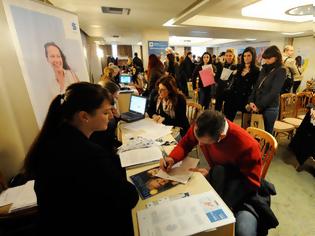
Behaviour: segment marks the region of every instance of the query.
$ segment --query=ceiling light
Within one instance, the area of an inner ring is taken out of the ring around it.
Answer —
[[[313,12],[315,12],[315,6],[311,5],[313,4],[307,4],[309,5],[305,5],[292,8],[286,11],[285,13],[289,15],[299,16],[308,15],[313,15]]]
[[[142,42],[140,41],[136,44],[138,45],[142,45]]]
[[[101,28],[103,26],[99,25],[90,25],[90,27],[95,28]]]
[[[280,34],[287,35],[297,35],[305,33],[303,32],[284,32]]]
[[[256,41],[256,39],[254,38],[245,38],[245,41]]]
[[[268,19],[287,21],[298,22],[304,22],[313,20],[311,15],[289,15],[285,13],[289,10],[287,9],[291,10],[300,6],[308,5],[312,4],[312,0],[287,0],[283,1],[267,0],[262,0],[242,8],[242,14],[243,16],[259,18]]]
[[[113,14],[128,15],[130,14],[130,8],[124,8],[108,7],[102,6],[101,9],[104,14]]]

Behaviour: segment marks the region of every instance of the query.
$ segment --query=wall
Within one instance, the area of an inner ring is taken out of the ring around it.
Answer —
[[[169,37],[169,35],[168,31],[164,30],[147,30],[142,33],[143,57],[143,62],[145,70],[147,67],[149,54],[148,56],[148,41],[168,41]]]
[[[0,1],[0,26],[1,30],[0,45],[0,73],[0,128],[1,132],[0,139],[0,170],[7,179],[17,173],[21,166],[28,149],[38,132],[38,129],[33,110],[30,100],[22,74],[13,42],[6,18],[2,1]]]
[[[307,65],[306,69],[303,74],[304,78],[307,80],[313,78],[315,78],[315,38],[311,36],[310,37],[306,37],[294,38],[293,44],[295,51],[295,56],[301,55],[304,60],[305,58],[305,63],[307,63]]]

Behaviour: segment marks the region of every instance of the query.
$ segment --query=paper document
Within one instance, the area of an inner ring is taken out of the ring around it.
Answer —
[[[182,236],[195,234],[209,229],[209,221],[201,206],[199,206],[195,199],[190,197],[187,197],[176,200],[170,202],[153,207],[138,211],[137,214],[139,229],[141,236],[157,236],[161,235],[166,236],[176,236],[180,235]]]
[[[119,155],[122,167],[126,167],[140,164],[147,163],[154,161],[158,161],[162,157],[162,153],[159,147],[157,146],[151,146],[153,147],[130,150],[125,152],[120,153]]]
[[[223,68],[220,79],[224,81],[228,80],[230,76],[233,72],[234,71],[226,68]]]
[[[124,144],[118,148],[118,153],[124,152],[130,150],[142,148],[147,148],[152,146],[156,144],[155,143],[152,139],[148,139],[141,137],[137,137],[133,138],[134,137],[130,138],[126,144]]]
[[[208,69],[203,69],[205,70],[200,70],[199,73],[203,86],[206,87],[211,85],[215,83],[213,71]]]
[[[199,159],[187,157],[183,161],[176,163],[173,167],[170,172],[166,173],[165,171],[161,170],[160,169],[156,176],[162,178],[176,181],[186,184],[193,173],[193,172],[188,170],[191,168],[195,168],[198,165]]]
[[[34,180],[30,181],[29,180],[26,184],[8,189],[2,192],[0,196],[0,206],[2,206],[7,205],[12,203],[12,205],[10,208],[9,212],[12,212],[32,207],[37,205],[37,200],[36,195],[34,189]]]
[[[166,201],[162,204],[156,204],[152,203],[148,208],[137,212],[138,223],[140,231],[140,235],[145,236],[149,235],[154,236],[162,235],[165,236],[190,235],[205,231],[213,230],[218,227],[230,224],[236,222],[233,214],[218,195],[213,191],[209,191],[204,193],[181,198],[173,201]]]

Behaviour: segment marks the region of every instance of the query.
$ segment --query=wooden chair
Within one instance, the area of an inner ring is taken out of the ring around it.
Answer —
[[[296,117],[299,119],[303,120],[308,110],[308,108],[306,108],[307,104],[311,103],[312,98],[313,94],[312,92],[299,92],[301,93],[297,93],[296,113]]]
[[[197,103],[193,102],[187,102],[186,107],[186,115],[190,124],[194,122],[197,118],[197,117],[202,110],[203,110],[201,105]]]
[[[262,157],[262,169],[261,178],[265,178],[266,175],[271,162],[276,152],[278,145],[277,141],[276,140],[272,135],[265,131],[261,129],[253,127],[249,127],[246,129],[249,134],[258,141],[260,145],[260,149]]]
[[[203,109],[201,105],[197,103],[193,102],[187,102],[186,107],[186,115],[188,119],[189,123],[190,124],[191,124],[196,121],[197,118],[200,113]],[[197,145],[193,150],[195,150],[197,158],[199,158],[199,153]]]
[[[296,110],[297,98],[296,94],[292,93],[285,93],[280,96],[280,120],[287,123],[292,125],[296,128],[298,128],[303,120],[296,118]]]

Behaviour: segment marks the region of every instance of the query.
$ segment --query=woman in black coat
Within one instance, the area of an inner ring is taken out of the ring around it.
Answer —
[[[90,135],[95,131],[107,129],[108,118],[111,114],[111,98],[108,92],[99,85],[82,82],[70,85],[64,95],[59,95],[52,101],[42,129],[29,151],[25,160],[24,168],[27,175],[35,179],[35,187],[40,216],[40,235],[57,235],[61,232],[69,235],[84,234],[92,235],[107,234],[133,235],[133,230],[131,216],[131,210],[138,201],[138,194],[134,186],[126,180],[123,169],[113,159],[111,154],[89,140]],[[106,213],[107,217],[100,217]]]
[[[184,95],[177,90],[175,79],[171,76],[165,76],[156,82],[156,90],[158,93],[154,96],[152,96],[149,102],[148,114],[154,120],[159,123],[164,123],[162,124],[175,126],[181,128],[181,136],[185,135],[189,127],[189,123],[186,114],[186,101]]]
[[[247,47],[242,54],[241,59],[241,63],[238,65],[236,75],[234,75],[234,79],[232,87],[230,89],[229,94],[226,99],[224,106],[224,113],[227,118],[231,121],[233,121],[236,115],[237,111],[246,112],[245,107],[247,103],[249,95],[250,95],[254,85],[258,78],[259,74],[259,69],[256,64],[256,53],[255,48],[251,47]]]

